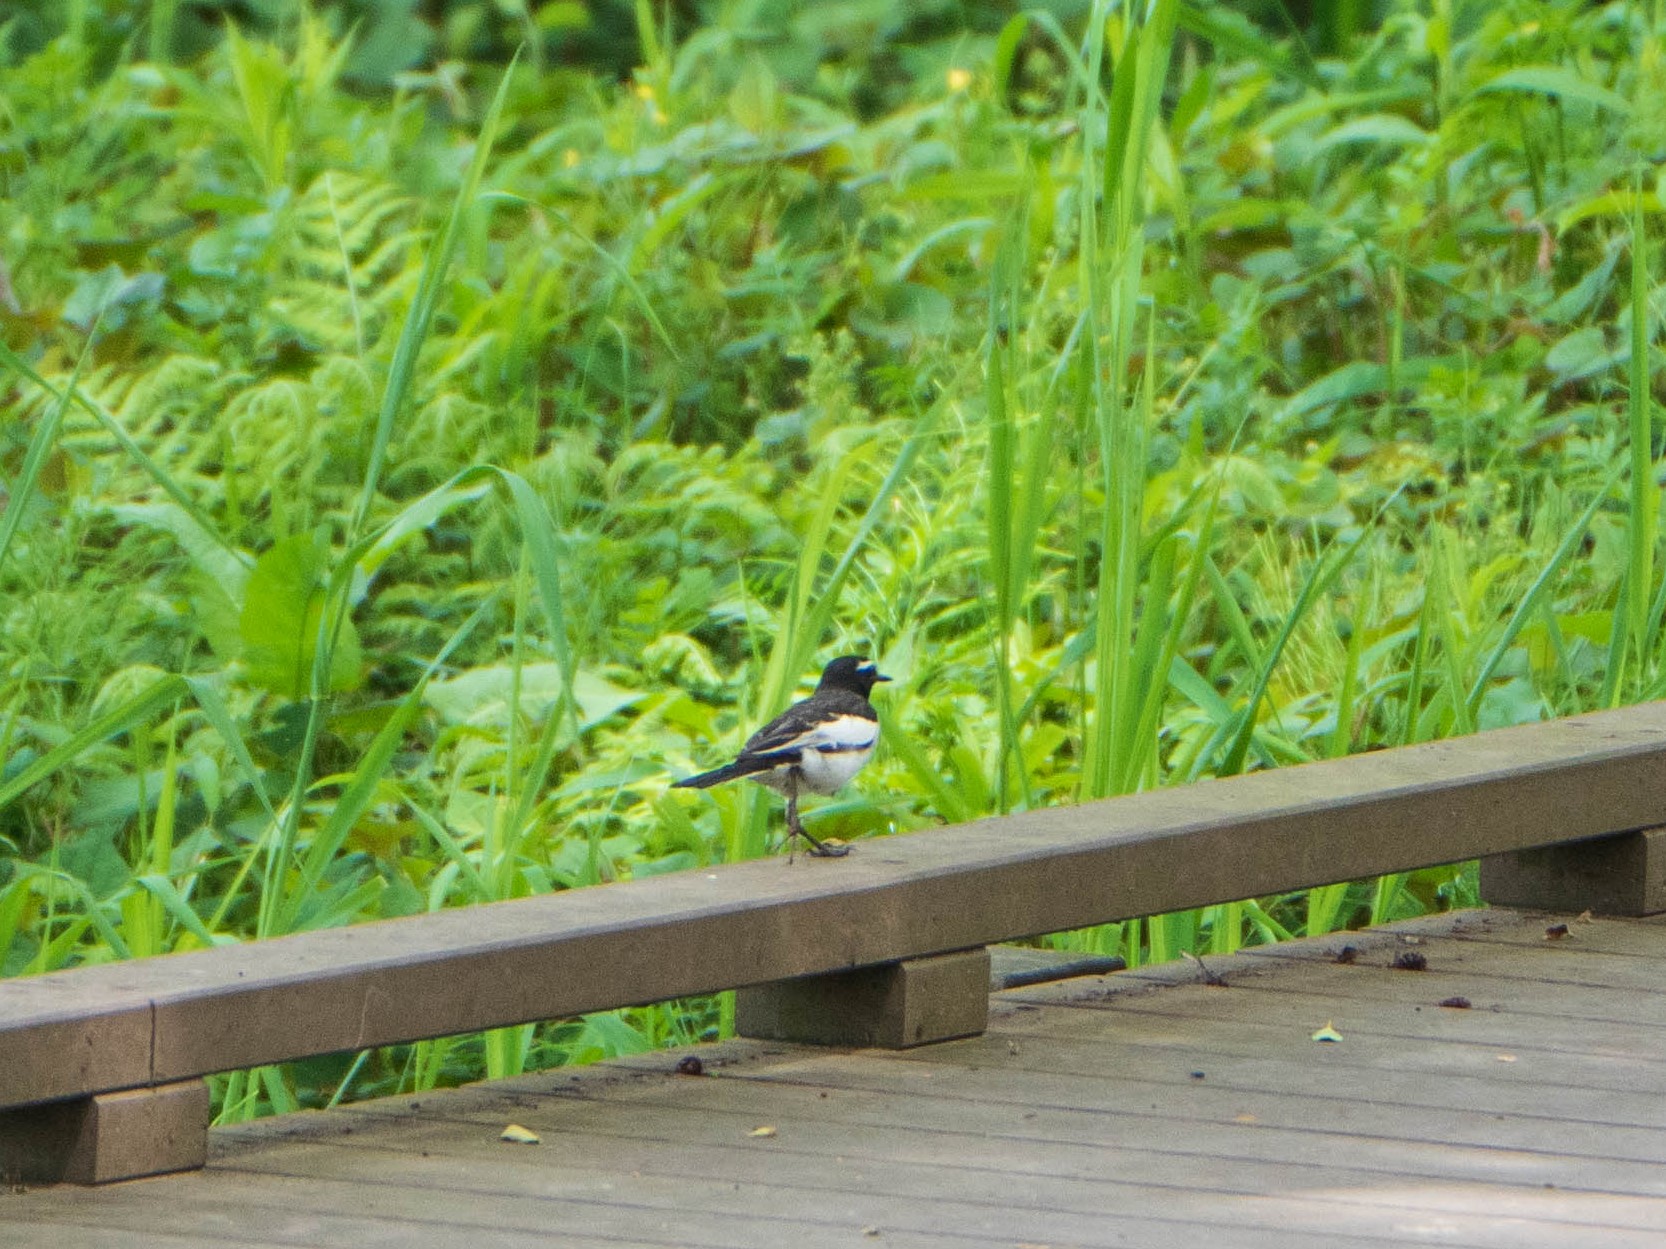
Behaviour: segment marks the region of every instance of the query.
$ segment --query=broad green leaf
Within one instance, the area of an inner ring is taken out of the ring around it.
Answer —
[[[1356,143],[1387,145],[1421,145],[1432,141],[1434,136],[1409,120],[1396,114],[1373,114],[1342,123],[1329,131],[1318,140],[1317,147],[1321,150]]]
[[[1635,207],[1652,214],[1666,212],[1666,200],[1658,187],[1654,192],[1644,192],[1640,195],[1629,188],[1603,192],[1574,204],[1557,215],[1556,226],[1558,233],[1562,233],[1581,222],[1596,217],[1620,216],[1631,217]]]
[[[509,665],[473,669],[450,679],[430,683],[424,700],[449,723],[502,726],[508,724],[508,705],[516,674]],[[590,728],[638,701],[643,694],[621,688],[591,672],[580,670],[574,674],[572,691],[581,727]],[[554,662],[523,664],[520,669],[519,714],[536,723],[553,713],[562,697],[565,679],[561,665]]]
[[[1595,326],[1585,326],[1567,335],[1551,346],[1545,358],[1545,365],[1567,381],[1590,375],[1607,367],[1616,359],[1615,353],[1609,348],[1602,328]]]
[[[850,314],[850,325],[860,333],[879,341],[899,352],[905,352],[932,340],[947,337],[953,326],[954,311],[951,300],[937,288],[916,283],[897,283],[878,286],[871,292],[864,306]]]
[[[1521,66],[1508,70],[1475,89],[1474,95],[1501,92],[1520,92],[1551,95],[1562,99],[1584,102],[1628,117],[1632,110],[1631,102],[1616,93],[1584,78],[1573,71],[1554,65]]]
[[[172,502],[112,504],[103,510],[114,519],[124,524],[144,527],[166,533],[176,540],[196,569],[212,579],[234,600],[240,598],[249,573],[249,559],[225,545],[217,535],[205,528],[198,518]]]
[[[1279,413],[1280,420],[1289,420],[1324,406],[1344,402],[1380,392],[1386,384],[1386,371],[1382,365],[1356,360],[1344,364],[1311,384],[1286,401]]]
[[[1488,688],[1480,700],[1476,716],[1476,727],[1482,731],[1541,721],[1548,717],[1545,700],[1532,681],[1519,677],[1500,685]]]
[[[247,581],[239,624],[246,676],[250,683],[296,701],[307,696],[324,605],[328,550],[321,535],[299,534],[280,541],[258,559]],[[362,652],[352,618],[344,618],[339,641],[332,656],[329,684],[331,690],[353,689],[361,676]]]

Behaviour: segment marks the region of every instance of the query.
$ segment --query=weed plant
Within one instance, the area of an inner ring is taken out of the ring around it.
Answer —
[[[1658,450],[1666,13],[1655,3],[1391,3],[1375,28],[1351,5],[1324,6],[1311,38],[1258,28],[1227,5],[1081,3],[1019,13],[979,4],[951,31],[928,4],[712,5],[679,25],[651,4],[579,6],[454,3],[444,27],[391,30],[353,5],[259,6],[266,25],[208,24],[199,6],[86,1],[0,9],[0,477],[0,974],[19,975],[545,892],[763,854],[771,806],[748,787],[672,795],[666,784],[733,748],[833,652],[867,652],[887,671],[884,750],[857,787],[808,814],[817,834],[858,838],[1391,746],[1662,696]],[[215,1088],[223,1120],[690,1041],[724,1028],[722,999],[701,999],[231,1075]],[[1050,937],[1140,963],[1473,903],[1473,868],[1456,865]],[[597,54],[613,21],[638,39],[623,67]]]

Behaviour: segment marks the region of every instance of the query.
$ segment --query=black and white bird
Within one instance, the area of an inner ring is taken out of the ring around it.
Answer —
[[[831,795],[849,781],[873,755],[879,736],[878,716],[868,697],[875,683],[890,681],[863,657],[841,656],[828,663],[812,696],[793,705],[749,738],[737,758],[726,766],[676,782],[674,787],[706,788],[744,776],[786,795],[790,862],[794,838],[802,835],[816,857],[837,857],[848,853],[849,846],[827,846],[803,828],[796,805],[800,793]]]

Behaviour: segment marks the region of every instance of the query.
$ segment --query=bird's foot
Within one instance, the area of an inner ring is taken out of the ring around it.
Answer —
[[[844,842],[825,841],[819,840],[800,827],[799,834],[803,836],[809,847],[807,853],[814,857],[835,858],[847,856],[852,848]]]

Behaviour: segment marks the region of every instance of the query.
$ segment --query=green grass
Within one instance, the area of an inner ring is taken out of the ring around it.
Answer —
[[[713,6],[699,25],[652,4],[587,5],[588,26],[537,25],[538,8],[460,1],[442,30],[390,9],[321,4],[231,31],[193,5],[80,2],[17,19],[0,45],[0,226],[9,298],[0,299],[0,974],[15,975],[571,888],[765,853],[779,808],[755,787],[669,793],[668,781],[720,759],[837,652],[867,652],[898,680],[880,695],[888,745],[851,790],[806,812],[815,833],[855,839],[1405,743],[1661,696],[1666,592],[1658,524],[1664,20],[1659,5],[1396,5],[1379,27],[1357,5],[1321,5],[1310,30],[1256,26],[1226,5],[964,6],[962,26],[928,5]],[[517,1071],[713,1036],[730,1022],[723,999],[700,999],[236,1074],[215,1081],[223,1119]],[[1142,963],[1474,902],[1474,868],[1458,864],[1049,937]]]

